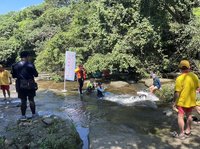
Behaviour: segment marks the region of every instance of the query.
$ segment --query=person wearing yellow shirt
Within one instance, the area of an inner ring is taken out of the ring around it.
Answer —
[[[200,88],[197,90],[197,96],[196,100],[197,98],[196,103],[196,107],[195,108],[198,114],[200,114]],[[200,86],[200,84],[198,85]]]
[[[0,87],[3,92],[4,100],[6,100],[6,92],[7,92],[9,99],[10,97],[10,84],[12,84],[11,74],[6,70],[4,68],[1,64],[0,67]]]
[[[188,137],[191,133],[191,128],[192,118],[192,114],[191,116],[192,109],[196,107],[196,91],[199,86],[199,80],[197,76],[190,70],[190,65],[189,61],[185,60],[182,60],[179,65],[179,68],[181,72],[181,75],[178,76],[175,83],[174,101],[174,105],[177,107],[178,111],[178,124],[180,132],[175,135],[175,137],[177,137],[180,139],[185,139],[185,137]],[[184,129],[185,124],[184,120],[184,116],[185,114],[187,118],[186,125],[186,129]]]

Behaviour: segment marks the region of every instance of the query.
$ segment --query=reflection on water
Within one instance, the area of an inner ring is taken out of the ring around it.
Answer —
[[[89,133],[89,128],[85,128],[80,126],[77,126],[76,129],[79,134],[79,135],[83,142],[83,146],[82,149],[88,149],[89,147],[88,137]]]

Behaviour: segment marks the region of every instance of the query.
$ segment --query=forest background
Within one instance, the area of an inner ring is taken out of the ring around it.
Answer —
[[[128,72],[137,77],[147,77],[151,70],[160,73],[177,72],[177,65],[181,59],[187,59],[198,62],[200,58],[200,1],[198,0],[45,0],[45,2],[39,5],[29,7],[17,12],[11,12],[4,15],[0,15],[0,63],[7,67],[9,67],[19,59],[18,55],[20,51],[27,50],[31,51],[35,58],[34,60],[37,68],[40,72],[46,72],[59,74],[64,68],[65,50],[74,51],[77,53],[77,64],[83,63],[88,73],[92,73],[108,69],[111,71],[124,72]]]

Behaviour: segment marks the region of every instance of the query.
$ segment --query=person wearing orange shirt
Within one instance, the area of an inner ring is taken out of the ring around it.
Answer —
[[[81,63],[78,67],[78,68],[75,69],[76,77],[77,77],[77,81],[79,84],[79,92],[81,96],[82,94],[82,88],[84,84],[84,80],[86,79],[86,72],[82,64]]]
[[[196,107],[196,91],[199,86],[199,80],[197,76],[190,70],[190,65],[189,61],[185,60],[182,60],[179,65],[179,68],[181,72],[181,75],[178,76],[175,83],[174,101],[174,105],[177,107],[178,115],[178,124],[180,132],[175,135],[175,137],[178,137],[179,139],[183,139],[191,134],[191,128],[192,118],[192,114],[191,116],[192,109]],[[184,116],[185,114],[187,118],[186,125],[186,129],[183,128],[185,128]]]
[[[2,65],[0,65],[0,85],[1,89],[3,92],[4,100],[6,100],[6,92],[7,92],[9,99],[10,97],[10,86],[8,85],[12,84],[11,74],[6,70],[4,69]]]

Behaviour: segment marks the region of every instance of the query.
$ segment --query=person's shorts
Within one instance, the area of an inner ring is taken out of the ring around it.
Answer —
[[[26,97],[33,98],[35,95],[36,97],[36,91],[34,90],[30,90],[20,89],[18,92],[18,98],[23,99],[28,98]]]
[[[159,89],[158,86],[154,86],[154,89]]]
[[[178,114],[185,115],[183,114],[191,113],[193,108],[194,107],[188,108],[178,106],[177,108],[178,110]]]
[[[9,90],[10,88],[10,86],[8,85],[2,85],[0,86],[1,90]]]

